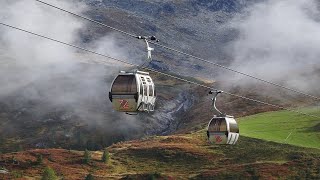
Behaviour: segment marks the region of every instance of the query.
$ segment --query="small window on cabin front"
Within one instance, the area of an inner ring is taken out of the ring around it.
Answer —
[[[144,96],[147,96],[148,89],[147,85],[144,85]]]
[[[146,84],[145,78],[144,77],[140,77],[140,78],[142,82],[142,84]]]
[[[153,89],[152,85],[149,85],[149,96],[153,96]]]
[[[144,85],[140,84],[140,95],[144,94],[143,93],[143,86]]]

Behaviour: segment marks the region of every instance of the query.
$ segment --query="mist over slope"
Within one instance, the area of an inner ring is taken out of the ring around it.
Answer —
[[[304,0],[292,1],[277,1],[271,0],[249,7],[245,12],[228,23],[229,27],[239,30],[239,36],[226,47],[226,51],[231,52],[232,58],[231,68],[281,84],[299,90],[314,94],[319,95],[320,86],[318,84],[320,76],[319,42],[320,34],[318,30],[320,27],[319,15],[320,11],[318,2],[313,0],[309,1]],[[223,77],[224,81],[230,79],[229,83],[240,84],[236,82],[241,82],[242,86],[257,84],[257,81],[232,74],[228,74]]]
[[[165,107],[160,111],[153,114],[134,116],[130,116],[113,111],[107,96],[112,81],[119,70],[131,69],[128,66],[83,53],[69,47],[4,27],[2,27],[0,40],[1,46],[1,72],[0,83],[4,85],[0,92],[0,101],[1,113],[0,117],[1,151],[5,151],[39,147],[43,148],[50,147],[65,147],[99,149],[103,147],[122,140],[141,137],[145,134],[166,133],[172,132],[170,125],[178,112],[185,111],[192,103],[192,99],[188,98],[191,94],[172,89],[177,97],[173,97],[173,93],[163,94],[159,93],[158,102],[158,107]],[[53,38],[69,43],[85,47],[107,55],[122,59],[129,59],[129,62],[142,62],[140,57],[145,56],[145,52],[138,54],[130,50],[129,45],[119,43],[113,34],[106,34],[92,38],[89,42],[85,42],[85,36],[82,36],[83,32],[90,29],[90,25],[73,17],[33,1],[24,1],[2,1],[1,6],[6,7],[0,11],[2,22]],[[58,5],[80,14],[89,11],[88,6],[77,1],[70,2],[60,1],[51,1],[50,3]],[[103,60],[104,64],[94,64]],[[146,49],[142,42],[140,48]],[[185,85],[179,85],[181,89]],[[158,87],[161,88],[161,82]]]
[[[1,124],[2,146],[8,149],[19,149],[19,144],[27,144],[31,146],[21,148],[46,147],[66,147],[98,149],[119,141],[155,134],[170,134],[194,119],[186,116],[196,112],[202,114],[200,121],[206,121],[212,114],[208,108],[210,98],[204,95],[206,90],[201,89],[152,74],[158,88],[158,98],[157,111],[146,115],[130,116],[111,110],[111,104],[106,96],[111,82],[118,71],[130,68],[121,64],[106,60],[103,65],[93,63],[102,59],[58,44],[9,29],[0,27],[0,63],[0,83],[4,85],[0,90]],[[292,3],[288,1],[237,0],[165,1],[121,1],[77,0],[71,1],[51,0],[47,2],[86,16],[128,32],[139,35],[155,35],[160,39],[160,43],[233,68],[260,76],[314,93],[318,87],[309,88],[317,82],[317,46],[303,46],[307,44],[317,44],[317,41],[310,37],[292,39],[300,32],[294,32],[294,28],[299,27],[299,21],[312,35],[317,36],[318,23],[314,16],[319,10],[313,7],[313,1],[299,1]],[[139,64],[143,62],[146,55],[144,43],[74,17],[31,0],[6,1],[1,1],[0,21],[70,43],[98,51],[98,52]],[[163,49],[156,47],[150,67],[189,77],[196,77],[219,81],[217,87],[242,89],[246,85],[255,84],[220,69]],[[237,109],[227,106],[228,113],[244,114],[248,111],[246,103],[239,103]],[[286,15],[288,11],[298,22],[289,27],[290,33],[286,33],[287,25],[283,23],[291,20]],[[272,21],[274,12],[281,17],[278,21]],[[283,30],[287,36],[272,36]],[[287,66],[293,64],[290,56],[294,56],[293,61],[300,61],[294,66]],[[11,137],[14,142],[3,140]],[[263,26],[262,22],[269,22],[269,25]],[[272,48],[264,52],[265,46]],[[265,35],[271,38],[259,39]],[[287,77],[283,71],[290,72]],[[273,71],[264,71],[265,67]],[[310,67],[312,71],[304,71]],[[261,25],[264,31],[260,31]],[[304,64],[302,60],[309,62]]]
[[[0,40],[1,48],[1,70],[0,82],[3,86],[0,91],[2,126],[1,130],[2,138],[10,138],[23,139],[21,145],[27,144],[31,147],[53,147],[57,138],[68,143],[70,137],[74,141],[79,134],[85,130],[78,127],[86,126],[90,129],[103,126],[104,135],[113,135],[119,139],[125,139],[128,132],[141,130],[141,126],[135,118],[113,112],[107,98],[107,92],[114,75],[118,71],[119,63],[112,63],[104,65],[85,64],[80,61],[102,60],[96,57],[84,54],[72,48],[14,30],[2,27]],[[0,6],[5,7],[0,12],[2,22],[69,43],[80,45],[82,40],[80,30],[86,27],[86,23],[75,18],[33,1],[2,1]],[[112,36],[102,37],[86,46],[101,53],[120,58],[128,57],[129,53],[112,40]],[[52,1],[49,3],[58,4],[77,13],[84,13],[87,9],[85,4],[74,1]],[[103,144],[110,144],[113,140],[104,140]],[[88,140],[84,138],[80,144],[86,144]],[[7,141],[2,141],[1,145],[5,145]],[[76,125],[78,129],[71,127]],[[69,141],[70,145],[75,144]]]
[[[208,0],[198,1],[142,1],[101,1],[91,0],[86,1],[93,9],[87,13],[93,18],[106,23],[113,24],[119,28],[138,35],[155,35],[160,39],[160,43],[191,54],[254,76],[302,91],[318,95],[319,87],[314,85],[319,79],[318,40],[319,35],[317,30],[319,25],[319,2],[312,0],[300,0],[292,2],[287,0],[259,0],[243,1],[239,0],[217,1]],[[192,75],[221,82],[221,88],[228,90],[233,87],[243,88],[259,86],[266,90],[261,95],[269,95],[276,91],[287,92],[252,79],[191,58],[157,47],[153,58],[159,60],[165,64],[169,64],[172,71],[188,76]]]

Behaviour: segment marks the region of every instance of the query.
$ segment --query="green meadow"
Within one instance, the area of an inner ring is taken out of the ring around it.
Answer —
[[[278,111],[272,112],[262,113],[254,115],[241,118],[238,119],[240,130],[240,135],[250,137],[276,142],[283,143],[306,147],[316,148],[320,149],[320,118],[312,117],[307,116],[288,111]],[[320,116],[320,108],[318,107],[316,108],[309,108],[299,109],[299,111],[317,116]]]

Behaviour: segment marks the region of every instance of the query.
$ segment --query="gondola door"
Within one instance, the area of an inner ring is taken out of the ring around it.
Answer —
[[[135,75],[119,75],[114,81],[114,82],[111,89],[111,94],[111,98],[113,109],[123,112],[135,112],[137,109],[137,103],[138,98],[137,89],[137,85]]]
[[[213,143],[214,144],[227,144],[228,138],[227,124],[226,123],[225,118],[218,117],[214,117],[209,123],[208,128],[209,137],[209,142]]]

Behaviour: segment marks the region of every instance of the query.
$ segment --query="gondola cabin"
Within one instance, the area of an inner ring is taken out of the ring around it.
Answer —
[[[153,82],[148,72],[146,72],[135,70],[136,71],[129,72],[121,71],[117,77],[114,80],[111,86],[111,89],[109,93],[109,98],[112,103],[113,110],[123,112],[154,111],[155,99],[156,101],[155,87]]]
[[[231,116],[224,116],[222,117],[216,116],[212,118],[208,124],[207,130],[207,134],[209,142],[213,144],[235,144],[237,141],[239,137],[239,128],[235,119]]]

